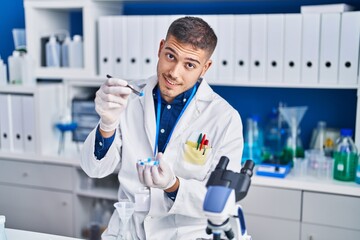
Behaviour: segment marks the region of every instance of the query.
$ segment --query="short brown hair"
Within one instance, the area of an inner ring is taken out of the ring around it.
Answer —
[[[188,16],[177,19],[170,26],[167,33],[166,37],[167,39],[170,35],[175,37],[179,41],[182,43],[190,44],[194,47],[204,50],[208,52],[210,57],[214,50],[216,46],[217,42],[217,37],[215,33],[208,23],[202,19],[198,17],[193,17]]]

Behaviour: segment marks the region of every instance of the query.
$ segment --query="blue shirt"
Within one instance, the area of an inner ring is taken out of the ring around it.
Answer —
[[[174,99],[172,103],[167,103],[162,97],[161,100],[160,127],[159,133],[158,144],[158,152],[164,152],[166,148],[166,144],[168,137],[174,126],[178,117],[185,105],[187,101],[191,95],[193,88],[192,88],[181,94]],[[105,156],[113,141],[115,136],[115,132],[111,137],[107,138],[103,138],[100,133],[98,125],[96,132],[95,143],[95,149],[94,153],[97,159],[100,160]],[[153,90],[153,94],[155,110],[155,116],[156,118],[157,106],[157,91],[158,85]],[[177,190],[171,193],[167,193],[168,197],[174,201],[176,197]],[[199,83],[197,83],[198,88]]]

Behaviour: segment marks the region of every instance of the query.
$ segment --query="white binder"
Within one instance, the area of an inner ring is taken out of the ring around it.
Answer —
[[[161,40],[166,38],[167,31],[170,25],[170,15],[159,15],[155,16],[155,41],[157,45],[157,50],[159,46]]]
[[[219,62],[218,58],[219,46],[217,45],[210,59],[212,60],[212,64],[205,74],[205,76],[203,76],[208,83],[216,83],[220,81],[221,81],[218,77]],[[201,15],[197,17],[199,17],[206,21],[209,25],[214,31],[217,37],[219,37],[218,20],[218,15]]]
[[[302,14],[302,25],[303,23],[302,32],[302,48],[301,71],[301,83],[307,83],[314,84],[318,83],[319,77],[319,64],[320,42],[320,32],[321,14],[317,13]]]
[[[159,46],[159,42],[155,40],[155,16],[146,15],[141,17],[142,27],[142,33],[141,40],[142,48],[141,46],[142,51],[141,58],[141,78],[147,78],[151,76],[152,75],[156,74],[156,64],[158,59],[157,52]]]
[[[358,11],[356,12],[350,12],[342,13],[341,20],[340,46],[339,72],[339,84],[344,84],[348,85],[357,84],[357,79],[359,63],[359,54],[360,32],[360,12]]]
[[[284,43],[284,14],[268,14],[267,17],[267,57],[266,78],[268,82],[283,82],[283,65]]]
[[[302,18],[301,14],[285,14],[285,28],[284,51],[284,83],[300,83],[300,74],[301,70],[300,66],[301,60],[301,44],[302,22]]]
[[[219,15],[218,18],[218,42],[217,42],[219,66],[218,73],[217,82],[222,83],[228,83],[234,81],[234,56],[233,52],[234,46],[234,15]]]
[[[23,118],[24,120],[22,109],[22,95],[13,94],[10,96],[11,106],[11,114],[12,126],[11,124],[13,137],[12,139],[13,143],[13,150],[16,152],[23,152],[24,150],[24,145],[23,124]]]
[[[111,16],[108,16],[104,17],[99,17],[98,24],[98,36],[99,60],[98,58],[99,64],[99,75],[103,77],[104,77],[108,74],[113,75],[115,75],[113,69],[113,58],[114,60],[113,51],[113,35],[112,18]]]
[[[235,27],[234,34],[235,32],[234,43],[235,56],[234,71],[234,81],[244,83],[249,81],[250,73],[250,15],[235,15]]]
[[[23,95],[21,101],[22,99],[22,115],[24,120],[23,123],[23,131],[24,147],[24,151],[28,153],[35,153],[36,151],[36,136],[35,131],[36,127],[35,122],[35,107],[34,96],[27,95]]]
[[[126,73],[125,69],[126,63],[126,58],[125,54],[126,44],[125,25],[124,21],[125,21],[126,16],[113,16],[112,19],[112,44],[111,46],[113,54],[112,64],[113,68],[113,76],[122,78],[126,78]]]
[[[0,94],[0,150],[5,151],[12,151],[13,147],[13,142],[12,137],[13,139],[12,128],[11,107],[10,94]]]
[[[267,16],[264,14],[255,14],[250,16],[250,22],[251,25],[250,30],[250,40],[251,44],[250,59],[250,82],[264,82],[266,79],[266,62],[267,56],[266,58],[267,48]]]
[[[320,72],[319,79],[320,83],[325,84],[333,84],[337,83],[338,75],[339,50],[340,40],[340,13],[325,13],[321,15],[320,54],[320,63],[319,61],[320,68]]]
[[[125,67],[126,73],[124,77],[132,80],[141,78],[141,58],[142,52],[141,48],[143,39],[141,39],[142,33],[141,20],[141,16],[135,16],[129,15],[131,16],[126,16],[125,20],[126,24],[126,34],[125,63]]]

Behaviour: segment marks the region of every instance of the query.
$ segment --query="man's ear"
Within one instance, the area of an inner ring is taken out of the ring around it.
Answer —
[[[212,61],[210,58],[209,61],[208,59],[204,66],[202,70],[201,76],[204,76],[207,71],[211,66],[213,62]]]
[[[165,44],[165,40],[163,38],[160,42],[158,52],[158,57],[160,57],[160,53]]]

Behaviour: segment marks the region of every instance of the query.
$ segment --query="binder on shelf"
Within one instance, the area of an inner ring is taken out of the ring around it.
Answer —
[[[159,45],[161,40],[166,38],[167,31],[170,25],[170,15],[158,15],[156,16],[155,17],[155,41],[157,44],[158,47]]]
[[[128,77],[126,76],[125,65],[126,67],[125,52],[126,44],[125,27],[124,18],[125,20],[126,16],[113,16],[111,21],[112,29],[112,39],[109,47],[112,49],[113,53],[113,57],[111,60],[112,69],[114,76],[120,77],[123,78]]]
[[[320,29],[321,15],[317,13],[311,13],[307,14],[302,14],[302,45],[301,74],[301,83],[309,83],[314,84],[318,83],[319,77],[319,65],[320,43]]]
[[[220,64],[218,58],[219,58],[219,54],[218,45],[211,56],[212,64],[205,74],[204,79],[209,83],[216,83],[220,81],[219,78],[218,74],[219,64]],[[219,32],[218,25],[218,15],[200,15],[199,17],[201,18],[208,23],[210,27],[214,30],[215,34],[218,36]]]
[[[285,21],[284,56],[284,78],[287,83],[300,83],[300,75],[301,67],[300,69],[301,57],[301,44],[302,22],[302,18],[301,14],[285,14]]]
[[[319,79],[320,83],[325,84],[333,84],[337,83],[338,75],[339,50],[340,40],[340,13],[325,13],[321,15],[320,52],[320,56],[319,69],[320,67]]]
[[[10,94],[0,94],[0,146],[0,150],[3,151],[11,151],[13,148],[13,142],[12,137],[13,139],[12,128],[11,107]]]
[[[234,15],[218,15],[218,40],[217,44],[218,52],[218,74],[217,81],[220,83],[226,83],[233,82],[234,76],[234,58],[233,51],[229,50],[234,46]]]
[[[349,12],[341,14],[341,21],[340,44],[339,71],[339,84],[347,84],[345,85],[357,84],[357,80],[359,64],[359,59],[360,27],[360,11],[354,12]]]
[[[141,40],[142,38],[141,44],[142,42],[141,67],[141,78],[146,78],[152,75],[156,74],[156,65],[158,57],[157,56],[157,52],[159,45],[160,40],[155,40],[155,16],[143,16],[141,17],[142,31],[142,35]]]
[[[237,82],[242,82],[244,83],[249,81],[250,75],[250,15],[235,15],[234,22],[235,20],[234,41],[235,56],[234,69],[234,80]]]
[[[266,58],[267,50],[267,16],[264,14],[255,14],[250,16],[250,40],[251,44],[250,49],[250,82],[264,82],[266,79],[266,62],[267,56]]]
[[[24,119],[22,111],[22,95],[15,94],[11,94],[10,96],[11,106],[11,115],[12,125],[11,123],[13,138],[12,136],[13,146],[13,151],[18,152],[23,152],[24,150],[24,145],[23,124],[23,119]]]
[[[141,46],[141,41],[146,39],[141,39],[142,33],[141,35],[142,30],[141,23],[141,16],[126,16],[125,21],[126,25],[125,26],[126,45],[125,52],[125,78],[134,80],[135,79],[139,79],[141,76],[141,72],[140,61],[142,53]]]
[[[35,153],[36,151],[36,138],[35,127],[36,129],[35,120],[35,107],[34,96],[29,95],[25,95],[21,97],[22,105],[22,115],[24,120],[23,123],[23,131],[24,147],[24,151],[28,153]]]
[[[98,24],[98,35],[99,60],[98,58],[99,66],[99,75],[102,76],[106,76],[106,74],[115,75],[113,68],[114,51],[113,48],[113,33],[114,33],[112,25],[113,23],[113,17],[111,16],[107,16],[105,17],[99,17]]]
[[[355,8],[352,6],[347,4],[341,3],[337,3],[339,4],[330,4],[312,5],[307,5],[301,6],[301,13],[321,13],[340,12],[344,12],[351,11]]]
[[[266,78],[268,82],[283,82],[283,65],[284,43],[284,14],[268,14],[267,17],[267,61],[266,74]]]

